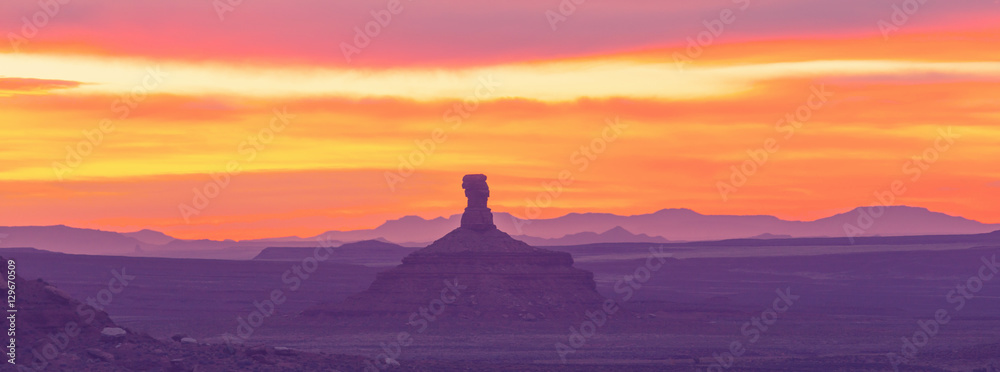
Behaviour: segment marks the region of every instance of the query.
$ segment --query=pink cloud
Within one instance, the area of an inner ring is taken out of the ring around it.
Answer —
[[[106,1],[67,4],[21,48],[25,51],[64,51],[195,60],[223,60],[253,63],[294,63],[367,67],[476,65],[610,53],[654,47],[683,45],[687,39],[705,30],[704,22],[716,20],[723,9],[735,11],[735,19],[717,39],[724,43],[771,38],[802,38],[837,35],[880,34],[877,22],[891,18],[893,2],[859,0],[837,1],[754,0],[746,10],[739,9],[744,0],[717,0],[694,3],[652,1],[610,2],[586,1],[572,9],[556,1],[461,2],[437,0],[400,0],[395,13],[389,12],[389,0],[334,2],[314,0],[292,3],[246,2],[220,13],[209,1],[152,1],[123,3]],[[936,27],[970,27],[989,25],[986,21],[1000,10],[993,4],[958,1],[928,4],[901,26],[900,33]],[[0,29],[21,30],[22,18],[40,10],[36,7],[25,5],[0,9]],[[354,43],[357,30],[376,20],[373,11],[385,23],[374,38],[361,37]],[[553,32],[546,14],[549,10],[566,15]],[[341,43],[353,44],[361,53],[351,54],[351,64],[345,58]]]

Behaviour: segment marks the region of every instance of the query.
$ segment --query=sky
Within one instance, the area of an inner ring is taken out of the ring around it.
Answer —
[[[764,214],[806,221],[873,204],[912,205],[990,223],[1000,223],[1000,122],[1000,3],[995,1],[773,0],[652,1],[514,0],[504,2],[417,0],[264,2],[228,0],[115,2],[108,0],[12,0],[0,6],[0,225],[64,225],[124,232],[150,228],[181,238],[240,239],[315,235],[325,231],[369,228],[409,214],[430,218],[460,213],[465,203],[460,176],[470,173],[488,174],[493,210],[528,218],[550,218],[574,212],[649,213],[665,208],[689,208],[704,214]]]

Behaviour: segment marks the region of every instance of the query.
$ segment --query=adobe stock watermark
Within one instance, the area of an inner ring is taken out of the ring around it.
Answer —
[[[523,226],[530,224],[532,219],[540,218],[543,209],[551,206],[556,199],[562,195],[564,188],[573,184],[575,175],[574,170],[568,168],[560,171],[554,180],[547,182],[542,182],[541,186],[543,190],[534,197],[524,199],[526,204],[523,218],[510,214],[513,223],[518,235],[523,234]],[[600,155],[607,151],[610,144],[616,142],[629,126],[620,122],[620,118],[617,116],[613,119],[607,118],[599,136],[593,138],[589,143],[581,146],[569,155],[570,163],[577,166],[575,172],[585,172]]]
[[[919,354],[920,350],[928,344],[934,336],[938,334],[942,327],[950,322],[954,314],[964,309],[968,301],[974,299],[977,293],[1000,272],[1000,265],[998,265],[996,254],[988,258],[984,256],[980,258],[982,263],[976,273],[968,278],[964,283],[960,283],[946,293],[944,297],[947,303],[953,304],[953,313],[944,308],[937,309],[932,318],[916,321],[917,328],[911,337],[902,337],[902,344],[899,355],[892,352],[885,354],[892,366],[894,371],[899,371],[899,366],[914,360]]]
[[[238,159],[233,159],[226,163],[225,170],[219,173],[210,173],[210,180],[200,187],[192,188],[193,196],[190,204],[182,203],[178,205],[179,212],[186,223],[190,223],[193,216],[199,215],[210,205],[211,201],[220,195],[229,185],[233,177],[241,173],[243,164],[253,162],[261,151],[273,142],[276,136],[285,130],[295,115],[287,113],[287,107],[283,107],[279,112],[278,108],[273,109],[273,115],[268,125],[263,127],[255,134],[248,136],[246,140],[240,142],[237,146],[238,154],[243,155],[242,162]]]
[[[750,0],[730,0],[739,6],[735,9],[727,8],[720,11],[718,17],[710,20],[704,20],[703,23],[705,30],[700,32],[693,37],[686,37],[687,45],[683,54],[679,52],[673,52],[673,58],[676,66],[679,70],[683,71],[686,66],[702,56],[706,48],[710,47],[724,32],[727,25],[731,25],[736,21],[738,12],[742,12],[749,8],[750,4]]]
[[[398,184],[404,182],[415,173],[417,168],[423,165],[448,138],[448,133],[456,131],[462,127],[467,119],[482,106],[482,102],[495,96],[497,88],[503,85],[493,78],[493,74],[478,78],[478,84],[472,93],[465,97],[462,101],[454,103],[442,113],[442,119],[447,125],[434,128],[426,138],[414,140],[415,148],[406,155],[397,155],[398,163],[395,171],[384,171],[384,177],[389,190],[394,192]]]
[[[877,26],[885,41],[888,41],[892,32],[897,32],[908,23],[912,16],[916,14],[928,0],[905,0],[900,4],[892,4],[892,12],[887,20],[881,19],[877,22]]]
[[[444,280],[444,288],[441,289],[439,298],[435,298],[429,301],[427,306],[423,306],[409,316],[407,324],[415,328],[416,334],[421,334],[444,313],[448,306],[454,303],[469,286],[461,285],[456,276],[452,281]],[[383,341],[380,345],[383,352],[370,359],[366,360],[365,372],[375,372],[399,365],[398,360],[404,348],[410,346],[414,341],[413,334],[407,331],[402,331],[396,334],[396,338],[388,344]]]
[[[843,229],[851,244],[855,243],[855,237],[865,235],[885,213],[886,209],[894,203],[897,197],[904,195],[908,190],[906,186],[910,183],[916,183],[931,166],[938,161],[944,153],[951,149],[961,135],[954,132],[953,127],[938,128],[938,134],[931,145],[918,154],[913,156],[902,165],[902,174],[911,176],[908,181],[903,179],[894,179],[887,188],[874,192],[875,202],[872,206],[858,209],[856,225],[849,222],[843,225]]]
[[[48,340],[39,347],[32,348],[30,364],[21,363],[16,367],[19,372],[29,372],[46,370],[50,363],[66,352],[70,344],[81,332],[81,325],[75,321],[68,321],[60,328],[56,328],[55,332],[48,334]],[[111,276],[107,288],[101,289],[94,297],[87,297],[85,302],[78,305],[76,309],[76,314],[83,319],[83,326],[91,324],[97,317],[97,311],[103,311],[111,305],[116,295],[120,295],[138,276],[126,274],[126,270],[123,266],[120,271],[115,269],[111,270]]]
[[[570,326],[566,341],[566,343],[558,342],[554,344],[555,351],[563,364],[567,363],[567,356],[576,352],[586,344],[588,340],[595,336],[598,330],[607,324],[608,320],[619,310],[619,304],[629,302],[643,285],[651,279],[653,274],[661,269],[672,254],[664,251],[664,246],[650,247],[645,263],[636,267],[631,274],[624,276],[615,283],[614,288],[615,293],[621,296],[618,301],[611,299],[606,299],[601,308],[593,311],[589,310],[585,311],[586,320],[582,321],[578,326]]]
[[[225,21],[226,14],[235,11],[236,8],[243,4],[244,0],[212,0],[212,6],[221,22]]]
[[[370,11],[371,19],[362,26],[354,27],[355,34],[352,43],[345,42],[341,42],[339,46],[344,57],[347,62],[351,64],[353,56],[360,54],[365,49],[370,46],[372,41],[379,36],[384,29],[389,27],[395,16],[400,14],[404,9],[401,0],[388,0],[384,8]]]
[[[986,366],[983,370],[985,371],[983,372],[1000,372],[1000,359],[993,359],[989,361],[988,361]]]
[[[317,271],[322,263],[330,259],[334,251],[335,241],[324,234],[315,239],[320,245],[314,249],[313,255],[303,259],[282,273],[281,282],[285,285],[281,288],[274,288],[269,292],[267,297],[262,300],[256,300],[252,302],[252,310],[247,313],[246,317],[238,314],[236,321],[235,335],[227,332],[221,336],[230,351],[234,350],[233,344],[243,344],[252,337],[256,330],[263,326],[268,318],[276,314],[278,308],[287,301],[287,293],[294,293],[300,289],[304,281],[309,279],[311,275]]]
[[[561,0],[555,9],[546,10],[544,13],[546,19],[549,24],[552,31],[557,31],[560,22],[564,22],[577,11],[579,5],[583,5],[588,0]]]
[[[146,73],[141,79],[139,84],[135,86],[127,93],[122,94],[119,98],[113,101],[110,107],[115,116],[107,117],[99,121],[97,127],[82,131],[83,138],[74,145],[65,146],[66,153],[64,162],[56,161],[52,162],[52,169],[57,179],[61,181],[69,174],[76,170],[95,150],[105,142],[106,137],[114,133],[116,129],[116,120],[121,121],[127,119],[140,103],[146,100],[152,91],[161,85],[169,75],[161,70],[160,66],[147,68]]]
[[[737,165],[730,166],[729,181],[716,181],[716,187],[723,201],[728,201],[730,194],[735,193],[748,182],[749,178],[756,174],[768,161],[773,154],[780,150],[780,142],[791,140],[797,131],[813,117],[815,111],[822,109],[835,94],[826,90],[825,84],[811,86],[809,94],[805,102],[792,111],[786,113],[784,117],[778,120],[775,125],[775,131],[782,135],[769,137],[764,140],[761,146],[746,150],[748,159]]]
[[[752,317],[750,321],[744,323],[740,329],[740,334],[745,338],[743,341],[735,340],[730,343],[728,350],[721,353],[713,353],[713,363],[703,371],[710,372],[720,372],[732,368],[737,358],[745,354],[749,347],[759,341],[760,337],[768,331],[779,319],[779,315],[788,311],[801,296],[792,294],[790,288],[782,289],[775,289],[776,296],[769,307],[762,311],[759,317]],[[698,372],[702,371],[699,367]]]
[[[29,16],[25,16],[21,18],[22,23],[21,28],[19,33],[11,32],[7,32],[7,37],[12,49],[15,53],[20,52],[22,46],[29,43],[30,40],[38,36],[41,30],[48,26],[51,21],[60,14],[63,5],[69,4],[70,0],[39,0],[37,3],[40,9]]]

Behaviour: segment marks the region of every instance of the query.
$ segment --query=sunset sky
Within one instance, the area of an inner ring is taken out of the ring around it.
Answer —
[[[158,230],[180,238],[245,239],[293,235],[310,236],[327,230],[369,228],[409,214],[427,218],[460,213],[465,202],[460,186],[463,173],[487,173],[493,210],[528,217],[555,217],[572,212],[648,213],[665,208],[689,208],[704,214],[768,214],[787,219],[816,219],[878,202],[874,195],[899,180],[907,187],[893,202],[1000,224],[1000,3],[993,1],[915,1],[851,0],[579,1],[449,1],[433,0],[371,1],[208,1],[12,0],[0,6],[0,225],[65,225],[115,231]],[[732,172],[753,159],[768,142],[773,151],[747,175],[745,184],[720,193],[720,183],[733,184]],[[561,173],[573,178],[551,192]],[[198,195],[218,192],[201,206]]]

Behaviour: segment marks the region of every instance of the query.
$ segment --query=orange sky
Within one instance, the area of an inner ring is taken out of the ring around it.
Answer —
[[[326,2],[306,1],[300,9],[248,2],[221,16],[206,3],[155,1],[117,6],[105,1],[62,5],[45,26],[26,33],[24,21],[40,11],[36,3],[22,2],[0,11],[0,30],[8,32],[9,48],[0,48],[0,225],[65,225],[121,231],[150,228],[183,238],[241,239],[314,234],[333,229],[368,228],[404,215],[431,217],[460,213],[464,203],[459,177],[469,172],[489,175],[492,209],[521,216],[554,217],[571,212],[649,213],[664,208],[689,208],[709,214],[769,214],[788,219],[815,219],[876,202],[873,195],[899,179],[908,187],[894,202],[1000,224],[995,207],[1000,201],[1000,62],[998,9],[956,2],[920,10],[897,29],[883,35],[878,21],[892,19],[893,8],[855,1],[840,2],[854,14],[825,1],[763,1],[741,11],[737,1],[713,1],[698,5],[584,3],[553,31],[544,14],[559,5],[524,1],[474,6],[435,1],[409,3],[349,62],[341,50],[385,3],[369,1],[332,8]],[[724,197],[719,185],[770,139],[778,149]],[[726,8],[735,12],[735,20],[697,54],[689,53],[687,37],[697,37]],[[573,176],[555,196],[543,186],[557,181],[561,172]],[[816,90],[831,92],[824,102],[806,110]],[[809,114],[792,133],[785,117]],[[217,192],[202,206],[196,195]],[[950,130],[954,138],[944,142],[937,137]],[[551,205],[533,209],[551,195]],[[913,156],[932,157],[915,165]],[[677,55],[690,62],[680,68]]]

